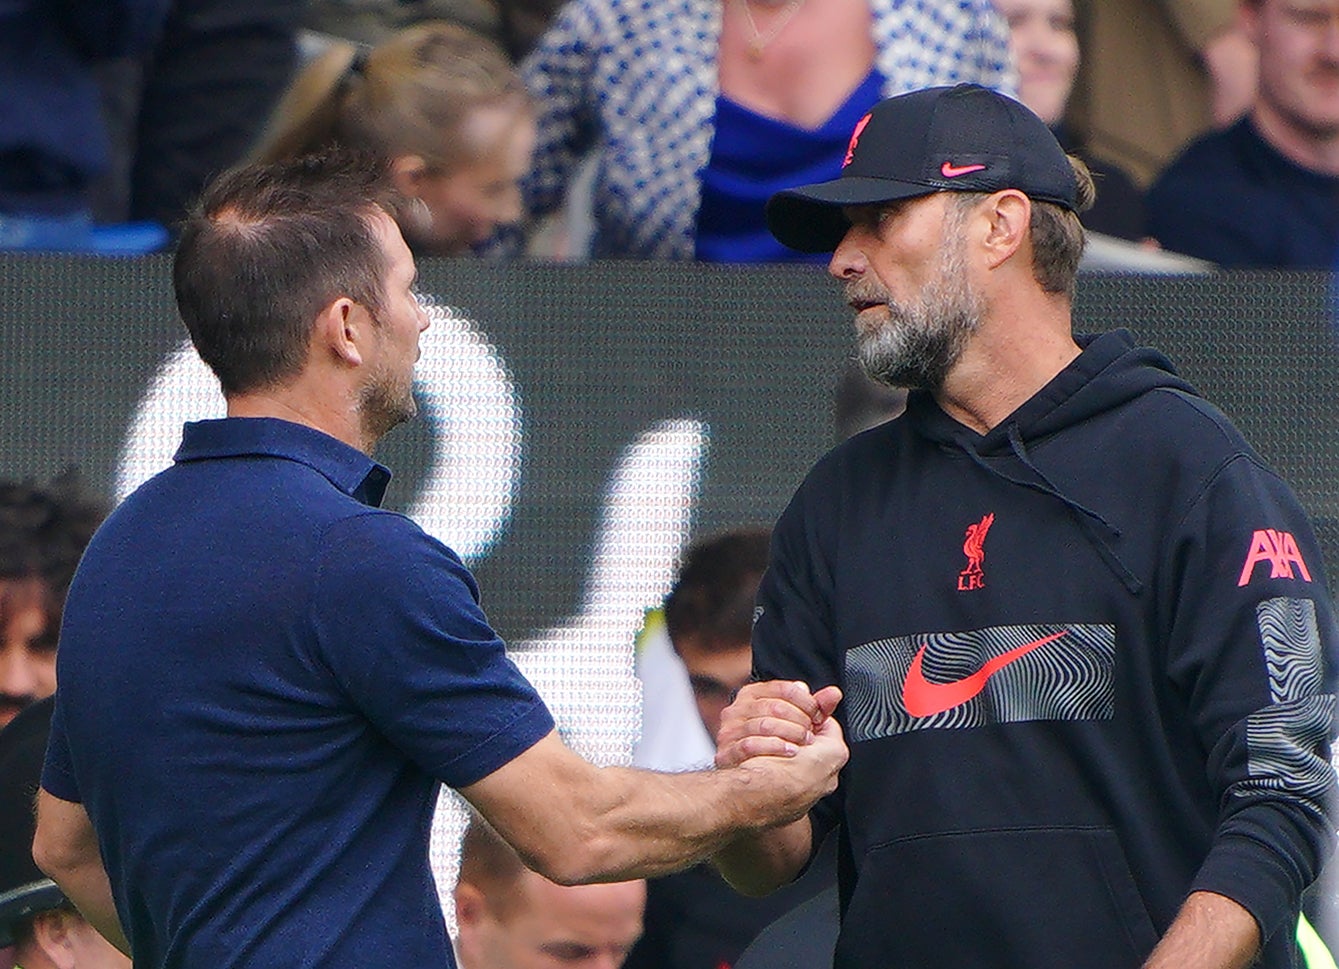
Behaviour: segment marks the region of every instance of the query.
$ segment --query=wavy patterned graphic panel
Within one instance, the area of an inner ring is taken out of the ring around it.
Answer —
[[[1257,604],[1257,621],[1269,675],[1272,705],[1247,717],[1248,770],[1250,779],[1232,788],[1238,796],[1249,796],[1264,791],[1290,791],[1309,798],[1323,797],[1334,784],[1334,770],[1322,754],[1335,731],[1335,696],[1323,692],[1324,660],[1314,601],[1306,598],[1278,597]]]
[[[1322,650],[1314,601],[1306,598],[1277,597],[1263,601],[1256,608],[1259,630],[1269,672],[1272,702],[1279,703],[1315,696],[1322,691],[1323,675]]]
[[[1276,704],[1247,717],[1248,771],[1249,779],[1232,787],[1238,796],[1251,796],[1262,791],[1286,791],[1305,799],[1321,799],[1335,785],[1335,773],[1331,765],[1321,754],[1332,737],[1335,717],[1335,699],[1333,695],[1320,694],[1312,697]]]
[[[1113,707],[1114,626],[1094,624],[1031,624],[955,632],[928,633],[871,642],[849,650],[846,655],[846,697],[849,738],[856,743],[921,729],[965,729],[989,724],[1041,720],[1075,720],[1110,719]]]

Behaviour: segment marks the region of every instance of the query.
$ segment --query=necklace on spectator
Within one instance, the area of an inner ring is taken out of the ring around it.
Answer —
[[[788,0],[781,11],[765,33],[759,30],[752,12],[750,0],[739,0],[751,34],[747,42],[748,57],[755,62],[761,59],[767,46],[771,44],[791,21],[806,0]],[[768,7],[776,4],[763,4]]]

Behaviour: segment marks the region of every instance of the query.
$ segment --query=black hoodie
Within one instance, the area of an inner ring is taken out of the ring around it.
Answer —
[[[777,524],[754,635],[756,675],[841,685],[846,695],[837,713],[853,752],[837,792],[814,810],[816,841],[833,822],[842,824],[842,930],[835,965],[864,969],[1137,969],[1194,889],[1235,898],[1255,916],[1266,942],[1263,967],[1297,965],[1292,933],[1302,889],[1314,879],[1330,849],[1335,621],[1315,538],[1297,499],[1221,415],[1176,374],[1166,359],[1120,331],[1082,340],[1083,354],[1001,424],[982,436],[947,416],[927,393],[912,393],[906,415],[845,442],[816,465]]]

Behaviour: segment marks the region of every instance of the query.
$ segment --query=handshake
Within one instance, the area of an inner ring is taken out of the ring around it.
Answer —
[[[756,774],[762,803],[759,807],[759,827],[772,827],[801,819],[819,798],[836,790],[838,774],[850,755],[839,724],[831,716],[843,696],[837,686],[829,686],[812,693],[807,685],[797,681],[775,680],[746,685],[722,714],[714,763],[718,769],[736,768]]]

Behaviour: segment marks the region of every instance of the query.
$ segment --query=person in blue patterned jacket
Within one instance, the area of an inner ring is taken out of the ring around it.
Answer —
[[[1013,94],[1017,84],[1005,24],[986,0],[577,0],[564,8],[520,69],[540,109],[535,167],[523,186],[529,211],[538,216],[560,207],[582,158],[594,150],[591,256],[745,263],[802,259],[770,236],[762,214],[767,197],[779,188],[834,175],[843,159],[851,127],[878,99],[931,85],[970,81]]]

